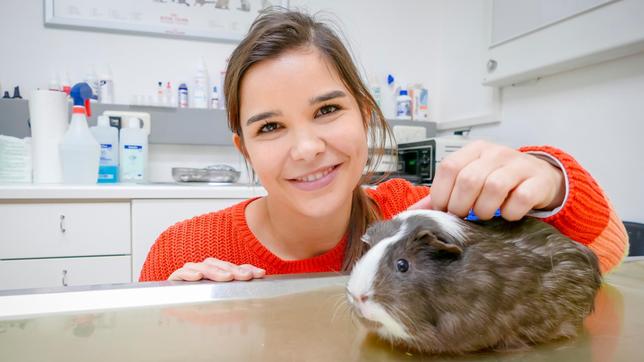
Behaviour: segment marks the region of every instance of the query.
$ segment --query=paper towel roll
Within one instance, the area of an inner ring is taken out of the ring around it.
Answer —
[[[67,96],[64,92],[44,90],[37,90],[32,92],[29,102],[29,106],[32,140],[33,183],[62,183],[62,164],[59,152],[59,146],[66,131],[68,126],[68,107]]]

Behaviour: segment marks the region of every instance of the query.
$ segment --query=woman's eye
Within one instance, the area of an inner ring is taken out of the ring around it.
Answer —
[[[409,270],[409,264],[407,260],[405,259],[398,259],[396,262],[396,267],[399,272],[404,273]]]
[[[322,116],[331,113],[336,112],[339,108],[338,106],[334,105],[326,105],[322,107],[321,107],[317,113],[316,116]]]
[[[269,133],[279,128],[279,126],[277,123],[273,122],[267,122],[259,129],[259,133]]]

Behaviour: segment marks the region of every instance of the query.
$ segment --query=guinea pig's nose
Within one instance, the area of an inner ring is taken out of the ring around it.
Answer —
[[[354,303],[358,303],[362,302],[363,303],[367,301],[368,299],[368,295],[364,294],[359,295],[361,296],[356,296],[352,293],[349,293],[350,298],[352,299]]]

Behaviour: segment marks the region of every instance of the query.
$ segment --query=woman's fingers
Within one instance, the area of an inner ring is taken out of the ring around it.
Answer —
[[[168,280],[179,281],[197,281],[203,279],[203,274],[199,272],[196,271],[183,268],[180,268],[171,274]]]
[[[250,280],[256,278],[262,278],[265,274],[265,270],[261,269],[249,264],[240,265],[240,266],[221,260],[214,258],[208,258],[200,263],[187,263],[181,268],[171,274],[168,280],[173,280],[194,281],[203,279],[207,279],[215,281],[223,282],[235,280]]]
[[[252,271],[253,278],[261,278],[266,275],[264,274],[266,273],[264,269],[259,268],[249,264],[245,264],[238,266],[241,268],[246,268]]]
[[[500,167],[499,160],[488,158],[480,158],[471,162],[460,171],[455,181],[454,186],[448,203],[447,210],[451,213],[463,217],[467,215],[472,207],[477,201],[486,183],[488,176]]]
[[[503,205],[511,191],[517,187],[518,185],[529,177],[530,171],[522,162],[512,162],[507,165],[498,168],[491,172],[486,178],[479,194],[473,206],[474,212],[479,219],[486,220],[492,218],[497,210]]]
[[[448,206],[454,185],[461,170],[467,165],[480,157],[481,151],[485,144],[480,141],[475,141],[466,146],[442,160],[438,166],[432,185],[430,207],[435,210],[447,211]]]
[[[529,178],[517,186],[509,195],[501,207],[501,215],[506,219],[512,221],[519,220],[529,212],[539,200],[540,196],[540,192],[543,188],[543,182],[537,178]]]

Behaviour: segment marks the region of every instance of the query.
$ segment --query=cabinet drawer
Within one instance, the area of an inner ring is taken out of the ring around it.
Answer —
[[[129,283],[131,279],[131,256],[112,256],[107,257],[60,258],[50,259],[16,260],[0,260],[0,289],[12,289],[37,288],[99,284],[122,283]]]
[[[10,203],[0,204],[0,226],[2,230],[0,237],[0,259],[8,259],[29,258],[131,254],[130,229],[130,202],[101,202],[99,203]]]

